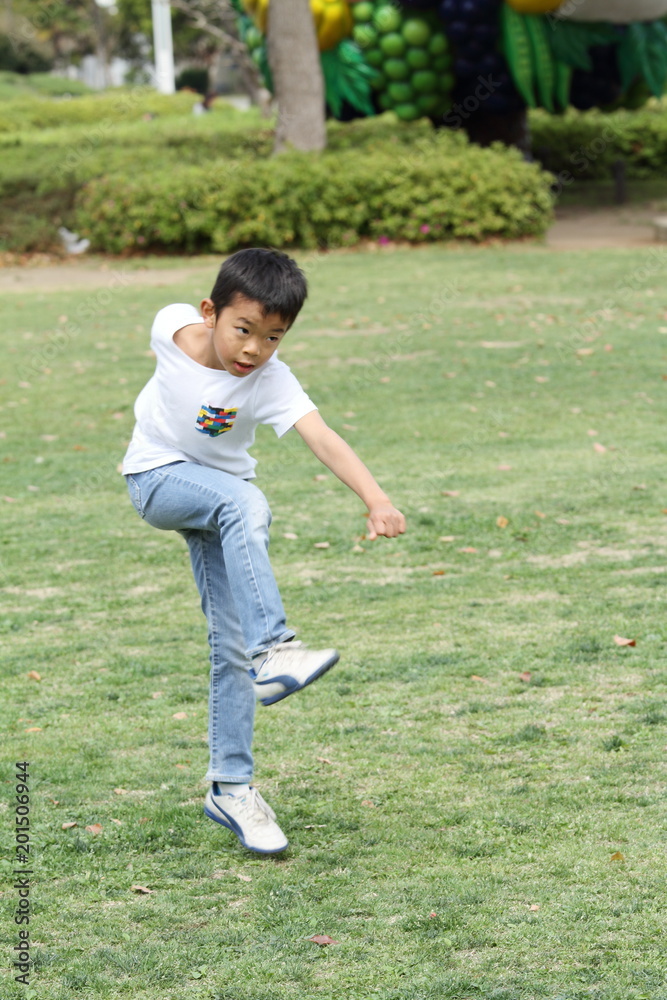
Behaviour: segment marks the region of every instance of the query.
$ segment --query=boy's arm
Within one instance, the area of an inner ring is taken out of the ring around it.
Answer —
[[[295,428],[317,458],[335,474],[341,481],[355,492],[367,506],[369,511],[368,522],[369,539],[373,540],[379,535],[394,537],[405,531],[405,519],[402,513],[396,509],[366,467],[353,450],[339,435],[328,426],[317,411],[312,411],[294,423]]]

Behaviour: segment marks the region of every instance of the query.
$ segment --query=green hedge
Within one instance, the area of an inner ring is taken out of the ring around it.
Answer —
[[[376,142],[371,156],[368,149],[330,150],[320,155],[289,153],[274,159],[243,158],[169,169],[155,169],[146,176],[116,173],[89,181],[76,200],[76,230],[90,237],[93,248],[118,253],[146,249],[228,252],[249,245],[314,248],[351,245],[364,238],[424,241],[454,238],[482,240],[492,237],[516,238],[543,234],[552,217],[551,177],[523,160],[518,152],[500,147],[484,150],[468,144],[462,133],[427,133],[408,149],[400,143]]]
[[[160,116],[179,115],[190,112],[197,96],[183,91],[174,95],[160,95],[153,88],[141,86],[118,88],[104,92],[73,97],[23,96],[2,103],[0,107],[0,133],[15,133],[33,129],[51,128],[70,125],[96,125],[101,122],[110,124],[141,119],[146,113]]]
[[[416,242],[449,238],[512,238],[543,233],[551,216],[550,177],[524,162],[518,153],[500,147],[486,151],[468,144],[463,133],[435,132],[427,120],[402,124],[391,114],[349,123],[328,123],[328,149],[324,155],[287,154],[272,159],[273,131],[254,111],[246,114],[220,102],[212,114],[195,118],[191,113],[193,95],[188,96],[185,114],[168,98],[138,89],[148,103],[117,103],[126,91],[56,102],[30,101],[31,113],[12,131],[0,132],[0,249],[17,252],[43,250],[58,245],[56,230],[62,224],[90,235],[96,249],[122,253],[146,249],[224,252],[258,242],[295,247],[350,245],[364,238],[408,239]],[[45,106],[62,114],[56,127],[37,127]],[[142,116],[146,108],[163,106],[168,110],[147,122]],[[6,104],[6,118],[16,116],[17,101]],[[78,108],[79,124],[64,119]]]
[[[627,176],[633,180],[667,176],[667,108],[655,101],[652,106],[636,111],[617,111],[608,115],[596,110],[583,113],[571,111],[562,116],[555,116],[542,112],[533,112],[530,117],[531,134],[533,154],[540,163],[559,178],[561,186],[577,181],[609,179],[613,162],[620,159],[625,162]]]

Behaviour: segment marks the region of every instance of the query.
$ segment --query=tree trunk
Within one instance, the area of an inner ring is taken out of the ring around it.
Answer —
[[[323,150],[326,145],[325,108],[324,85],[314,21],[308,0],[271,0],[269,5],[267,33],[268,55],[278,107],[278,120],[275,139],[274,152],[278,153],[289,145],[300,150]]]

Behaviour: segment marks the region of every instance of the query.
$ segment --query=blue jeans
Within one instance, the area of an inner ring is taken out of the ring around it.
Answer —
[[[253,778],[252,742],[255,704],[254,690],[249,671],[251,658],[275,644],[295,636],[286,626],[285,613],[268,556],[270,509],[261,491],[251,483],[223,472],[191,462],[175,462],[155,469],[126,476],[130,497],[139,515],[156,528],[179,531],[188,544],[193,572],[207,620],[210,651],[209,744],[210,760],[206,778],[211,781],[245,782]]]

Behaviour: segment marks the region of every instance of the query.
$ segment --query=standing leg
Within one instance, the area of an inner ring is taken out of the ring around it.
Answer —
[[[219,538],[216,532],[182,531],[188,545],[193,572],[201,598],[202,609],[207,619],[211,661],[209,707],[209,766],[206,776],[207,780],[234,783],[248,783],[253,776],[252,740],[256,699],[252,680],[248,672],[249,663],[245,654],[244,643]]]

